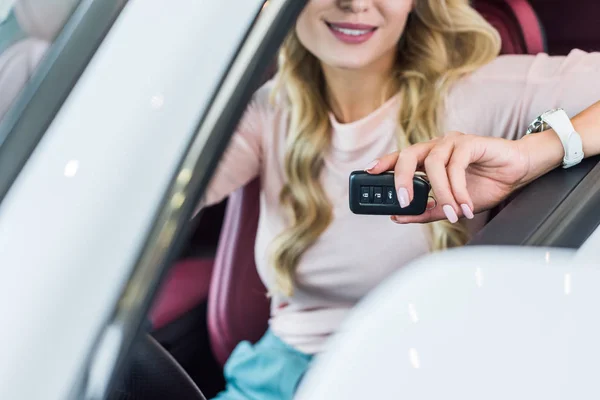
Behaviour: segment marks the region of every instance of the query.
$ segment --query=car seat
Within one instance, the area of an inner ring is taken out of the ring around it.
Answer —
[[[548,53],[552,55],[567,55],[572,49],[577,48],[586,51],[600,51],[600,26],[597,22],[600,9],[600,1],[590,0],[586,1],[560,0],[529,0],[536,11],[545,29],[549,44]]]
[[[4,36],[6,48],[0,54],[0,115],[0,121],[30,78],[48,48],[61,29],[77,2],[76,0],[55,1],[39,0],[18,0],[14,5],[13,14],[9,14],[9,19],[14,14],[14,20],[8,19],[4,27],[5,31],[0,31]]]

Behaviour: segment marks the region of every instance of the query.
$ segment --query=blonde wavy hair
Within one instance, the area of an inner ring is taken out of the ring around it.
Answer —
[[[402,106],[398,118],[397,137],[399,150],[415,143],[431,140],[443,132],[442,122],[444,99],[453,83],[463,76],[490,62],[500,53],[500,39],[498,33],[484,18],[471,7],[468,0],[417,0],[398,46],[397,62],[392,75],[392,88],[398,92]],[[325,92],[325,82],[319,60],[301,44],[293,28],[280,50],[277,82],[273,94],[283,91],[291,106],[285,158],[285,171],[287,182],[280,193],[280,202],[289,217],[289,225],[272,243],[271,261],[275,269],[277,289],[287,296],[293,295],[295,272],[303,253],[316,242],[332,221],[332,208],[319,179],[324,162],[324,154],[330,149],[331,129],[328,113],[329,108]],[[433,251],[463,245],[468,241],[468,232],[462,223],[452,224],[446,220],[429,224],[431,237],[430,246]]]

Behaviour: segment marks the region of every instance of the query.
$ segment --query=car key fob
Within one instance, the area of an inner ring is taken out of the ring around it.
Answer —
[[[375,175],[362,171],[356,171],[351,173],[349,181],[349,203],[351,211],[356,214],[379,215],[422,215],[426,210],[431,186],[427,180],[418,176],[413,177],[414,196],[412,201],[409,206],[405,208],[401,208],[397,197],[394,180],[394,176],[393,172],[386,172],[381,174]]]

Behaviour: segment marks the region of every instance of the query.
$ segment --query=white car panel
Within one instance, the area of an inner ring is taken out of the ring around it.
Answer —
[[[574,265],[599,266],[600,268],[600,230],[598,227],[583,244],[578,250],[576,254],[573,259]]]
[[[355,311],[331,342],[327,353],[316,360],[297,396],[297,400],[386,399],[425,399],[458,398],[466,400],[485,399],[596,399],[600,397],[596,367],[600,354],[600,321],[596,316],[600,270],[597,265],[573,263],[574,250],[494,247],[470,247],[425,257],[404,268],[367,298]]]
[[[263,3],[257,0],[228,0],[210,1],[180,0],[170,3],[157,0],[131,0],[126,7],[0,206],[0,314],[2,318],[0,340],[5,346],[0,362],[0,399],[64,399],[81,370],[102,324],[109,316],[134,263],[169,182],[196,127],[235,51]]]

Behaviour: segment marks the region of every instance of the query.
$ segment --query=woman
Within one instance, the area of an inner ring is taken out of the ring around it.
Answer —
[[[278,76],[256,93],[217,171],[203,204],[213,204],[258,176],[261,182],[260,219],[256,242],[256,266],[273,299],[269,332],[255,345],[240,343],[224,368],[228,387],[217,399],[291,399],[314,354],[321,352],[328,336],[334,332],[354,304],[401,265],[429,251],[462,245],[473,231],[485,223],[485,212],[516,189],[560,164],[564,154],[562,143],[552,130],[521,138],[531,120],[546,110],[560,105],[572,115],[589,107],[572,121],[581,135],[586,156],[600,153],[600,105],[589,106],[600,98],[600,55],[575,51],[567,57],[529,56],[498,57],[499,39],[497,32],[463,0],[310,0],[281,49]],[[348,176],[353,170],[365,168],[373,174],[395,169],[399,201],[404,205],[411,203],[411,179],[418,168],[428,173],[438,205],[419,217],[393,217],[394,225],[386,217],[353,215],[348,208]]]

